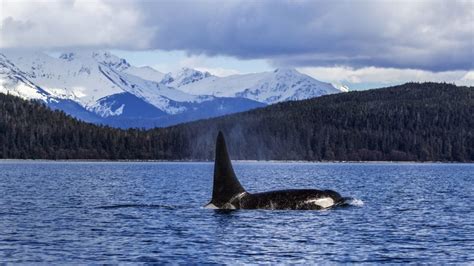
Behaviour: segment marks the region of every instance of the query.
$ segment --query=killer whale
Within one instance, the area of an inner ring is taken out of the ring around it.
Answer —
[[[250,193],[245,190],[237,178],[233,169],[227,149],[223,133],[219,131],[216,142],[213,188],[212,197],[211,201],[203,207],[215,209],[260,209],[283,210],[316,210],[325,209],[344,204],[345,199],[337,192],[330,190],[302,189],[296,189],[272,191],[259,193]]]

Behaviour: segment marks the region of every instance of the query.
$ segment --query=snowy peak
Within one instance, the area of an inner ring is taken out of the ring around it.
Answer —
[[[12,62],[18,63],[19,69],[26,70],[25,75],[33,82],[37,84],[56,99],[71,100],[88,110],[102,110],[99,115],[105,114],[101,105],[106,103],[101,99],[114,95],[128,93],[164,112],[170,114],[174,114],[185,111],[187,109],[174,102],[201,102],[209,99],[194,95],[191,95],[159,83],[153,80],[161,78],[161,73],[151,68],[139,68],[132,66],[124,60],[107,52],[95,51],[64,52],[58,59],[43,53],[12,53],[7,55]],[[122,101],[125,97],[119,97]],[[114,112],[110,115],[119,113]],[[142,76],[150,76],[145,78]]]
[[[301,74],[296,69],[292,68],[277,68],[272,72],[279,76],[285,76],[296,75]]]
[[[62,54],[60,58],[55,58],[44,53],[32,52],[11,52],[5,55],[12,62],[20,69],[25,72],[27,76],[32,82],[40,87],[51,95],[56,99],[71,100],[86,108],[94,104],[98,99],[112,94],[124,92],[123,88],[114,83],[104,75],[103,69],[110,69],[109,67],[103,66],[96,61],[89,53],[83,53],[71,52]]]
[[[107,51],[80,51],[78,52],[67,52],[63,53],[58,57],[61,59],[70,62],[74,60],[87,61],[91,59],[101,64],[109,67],[113,69],[118,71],[122,71],[126,70],[132,66],[124,59],[116,56]]]
[[[172,87],[178,88],[182,86],[202,80],[213,76],[208,72],[202,72],[194,69],[188,68],[182,68],[181,70],[175,73],[169,73],[164,76],[161,82],[163,84]]]
[[[123,71],[131,67],[131,66],[125,59],[117,57],[118,56],[113,55],[106,51],[101,51],[99,52],[92,52],[92,57],[98,62],[119,71]]]
[[[319,81],[292,68],[280,68],[270,72],[259,73],[240,75],[235,75],[221,78],[212,76],[198,81],[177,87],[179,89],[185,92],[198,95],[203,94],[208,94],[220,97],[239,97],[253,100],[268,104],[291,100],[299,100],[306,99],[328,94],[342,92],[330,84]]]
[[[136,67],[132,65],[126,60],[122,58],[116,56],[107,51],[90,51],[88,52],[71,52],[65,53],[59,57],[61,58],[70,61],[76,58],[80,59],[82,61],[88,61],[92,60],[115,71],[126,73],[140,78],[146,80],[156,82],[160,82],[163,78],[164,74],[152,68],[147,66],[141,67]]]
[[[319,82],[319,81],[305,74],[298,72],[296,69],[292,68],[278,68],[271,72],[267,73],[269,74],[267,78],[269,80],[275,80],[280,82],[287,83],[296,82],[300,80],[310,80]]]
[[[247,89],[236,94],[238,96],[253,99],[251,98],[257,99],[266,103],[271,104],[284,101],[295,100],[301,100],[321,96],[327,94],[341,92],[330,84],[319,81],[307,75],[303,74],[292,68],[280,68],[275,70],[272,74],[265,77],[260,80],[255,87]]]

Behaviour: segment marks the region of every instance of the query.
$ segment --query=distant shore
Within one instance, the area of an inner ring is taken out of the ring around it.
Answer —
[[[233,162],[240,163],[294,163],[309,164],[313,163],[320,164],[333,164],[331,163],[340,164],[353,164],[357,163],[374,164],[473,164],[474,162],[445,161],[315,161],[293,160],[232,160]],[[213,163],[213,160],[124,160],[90,159],[62,159],[58,160],[38,159],[0,159],[0,163],[11,162],[71,162],[98,163],[121,163],[125,162],[134,163]]]

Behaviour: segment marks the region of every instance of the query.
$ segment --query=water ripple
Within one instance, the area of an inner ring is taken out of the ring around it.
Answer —
[[[50,263],[87,264],[120,263],[227,264],[256,264],[379,263],[454,264],[474,262],[474,185],[474,164],[378,164],[236,163],[235,169],[243,185],[251,192],[290,188],[310,188],[333,189],[347,197],[345,208],[334,208],[326,211],[210,210],[201,207],[209,200],[211,194],[213,165],[209,163],[112,163],[28,162],[2,161],[0,168],[0,263]]]

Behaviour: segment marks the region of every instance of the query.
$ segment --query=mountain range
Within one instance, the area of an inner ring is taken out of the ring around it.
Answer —
[[[53,109],[59,109],[75,117],[84,121],[124,128],[134,127],[147,128],[168,126],[184,122],[230,114],[290,100],[300,100],[343,91],[328,83],[321,82],[294,69],[278,69],[268,72],[218,77],[206,72],[185,68],[179,71],[165,74],[147,66],[137,67],[107,51],[84,51],[64,53],[56,57],[42,52],[25,52],[5,51],[0,53],[0,92],[17,96],[25,99],[40,100]]]

